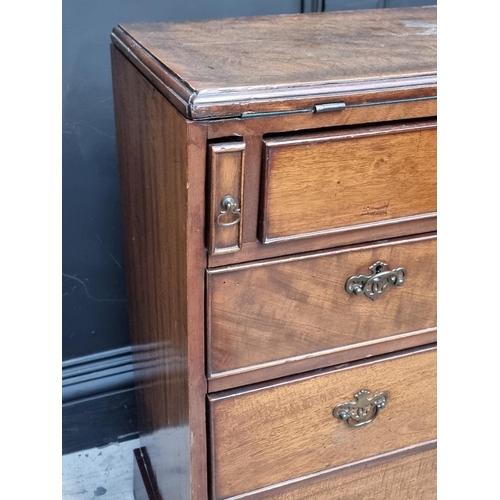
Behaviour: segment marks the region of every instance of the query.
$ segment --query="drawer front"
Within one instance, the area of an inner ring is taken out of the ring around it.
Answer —
[[[430,236],[334,251],[208,271],[208,376],[214,378],[271,367],[306,358],[309,363],[318,362],[306,369],[330,365],[344,360],[335,356],[345,355],[345,350],[363,347],[367,349],[365,356],[391,351],[385,344],[402,337],[415,343],[404,346],[409,347],[426,343],[419,341],[419,336],[436,326],[436,238]],[[364,295],[349,294],[345,288],[348,278],[358,275],[370,276],[369,267],[378,261],[386,262],[390,270],[403,267],[407,272],[402,286],[389,287],[376,301]],[[327,364],[321,364],[322,356],[329,356]]]
[[[290,491],[263,497],[267,500],[403,500],[433,500],[437,498],[437,450],[433,449],[422,453],[393,460],[384,464],[366,468],[359,472],[338,476],[333,478],[294,488]]]
[[[367,458],[436,439],[436,349],[422,349],[417,351],[319,374],[310,375],[290,381],[234,393],[209,396],[212,447],[213,495],[214,499],[224,499],[324,471]],[[334,417],[334,410],[339,404],[356,402],[355,394],[367,390],[387,404],[369,424],[352,428],[346,421]]]
[[[267,139],[264,144],[265,158],[260,238],[263,243],[320,235],[362,225],[369,229],[375,225],[436,214],[436,132],[435,121],[408,125],[397,125],[359,128],[319,134]]]
[[[243,210],[245,147],[244,142],[232,142],[228,143],[209,144],[210,191],[209,218],[209,231],[208,248],[210,254],[227,253],[238,251],[242,244],[242,232],[241,215]]]

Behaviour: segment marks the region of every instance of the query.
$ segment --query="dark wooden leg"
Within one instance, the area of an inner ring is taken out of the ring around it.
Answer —
[[[154,476],[149,474],[150,467],[146,449],[143,447],[134,449],[134,496],[135,500],[162,500],[158,490]]]

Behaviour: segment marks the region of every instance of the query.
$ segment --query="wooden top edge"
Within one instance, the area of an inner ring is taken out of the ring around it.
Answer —
[[[350,95],[351,104],[365,100],[368,93],[386,94],[389,101],[393,92],[404,91],[407,99],[428,88],[430,95],[435,95],[437,82],[436,53],[436,7],[415,7],[401,9],[384,9],[223,19],[180,23],[143,23],[118,25],[111,34],[112,42],[155,86],[169,100],[188,118],[198,120],[238,117],[245,113],[294,112],[311,105],[311,99],[319,104]]]
[[[111,40],[114,46],[118,48],[128,59],[135,64],[142,73],[150,73],[157,78],[158,82],[161,82],[165,86],[164,93],[170,93],[174,92],[188,104],[191,98],[198,93],[192,88],[176,74],[174,73],[153,55],[142,47],[140,43],[135,40],[119,25],[113,29],[111,35]]]
[[[336,98],[358,94],[364,95],[378,91],[383,92],[398,90],[416,90],[426,86],[434,92],[437,85],[437,73],[416,75],[404,75],[393,77],[351,80],[339,82],[306,82],[299,84],[289,84],[257,87],[221,88],[210,90],[202,90],[193,92],[190,101],[193,110],[198,110],[210,106],[233,106],[238,103],[251,101],[258,103],[277,101],[284,102],[315,98],[320,102],[326,99]],[[356,104],[355,100],[350,104]]]

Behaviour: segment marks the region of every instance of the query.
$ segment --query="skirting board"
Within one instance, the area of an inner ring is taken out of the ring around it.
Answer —
[[[138,437],[137,412],[134,390],[131,348],[127,347],[78,358],[63,362],[62,377],[62,393],[63,397],[62,412],[63,427],[62,431],[63,454],[106,445]]]

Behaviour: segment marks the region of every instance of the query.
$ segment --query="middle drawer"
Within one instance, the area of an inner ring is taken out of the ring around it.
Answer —
[[[426,236],[242,265],[207,271],[207,287],[208,379],[240,376],[233,386],[306,370],[428,343],[435,341],[436,310],[436,236]],[[225,389],[228,385],[213,385],[213,390]],[[357,286],[359,294],[349,293],[346,288],[354,292]]]

